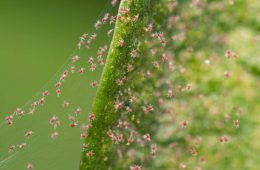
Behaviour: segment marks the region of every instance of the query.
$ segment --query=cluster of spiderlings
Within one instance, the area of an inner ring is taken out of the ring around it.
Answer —
[[[160,115],[155,113],[165,113],[175,119],[172,123],[176,122],[180,125],[176,129],[176,133],[185,133],[185,129],[189,128],[189,124],[192,123],[192,117],[187,120],[180,120],[175,115],[174,110],[178,111],[187,106],[174,106],[179,102],[174,101],[182,96],[189,95],[196,93],[193,89],[193,85],[187,79],[186,83],[180,84],[174,84],[166,77],[174,71],[184,78],[187,69],[181,64],[179,64],[175,61],[175,56],[171,51],[171,39],[175,41],[183,41],[185,32],[178,35],[173,35],[167,40],[166,34],[161,31],[153,31],[158,29],[155,25],[150,23],[144,29],[146,33],[146,38],[145,42],[148,50],[145,55],[140,50],[133,49],[129,55],[130,57],[134,58],[138,56],[139,60],[136,65],[128,62],[127,67],[129,72],[133,71],[133,67],[137,69],[134,73],[127,76],[123,72],[121,77],[115,82],[119,86],[125,87],[119,91],[115,103],[115,112],[120,114],[120,119],[117,125],[114,129],[110,129],[107,134],[116,145],[123,144],[123,145],[132,146],[127,150],[131,151],[132,156],[130,157],[133,162],[144,162],[145,155],[138,158],[139,153],[144,155],[145,151],[141,150],[137,147],[144,147],[148,145],[146,143],[151,141],[151,135],[155,130],[152,129],[150,132],[145,132],[141,129],[148,129],[149,125],[157,127],[156,126],[155,122],[160,122]],[[193,145],[187,131],[185,141],[190,145],[186,151],[191,153],[192,156],[200,155],[201,162],[205,162],[205,158],[201,155],[198,152],[197,148],[200,148],[201,138],[197,136]],[[118,19],[126,24],[131,20],[127,15],[131,9],[120,9],[122,12],[118,14]],[[157,146],[155,143],[150,145],[152,157],[155,157]],[[118,42],[118,48],[124,48],[125,44],[125,40],[121,38]],[[169,18],[169,25],[172,25],[178,22],[178,17],[173,18]],[[190,56],[194,55],[195,50],[191,47],[186,49]],[[204,63],[208,65],[215,61],[212,55],[212,59],[206,59]],[[233,52],[227,52],[226,56],[228,55],[237,58],[237,55]],[[220,139],[226,144],[228,137],[221,137]],[[239,127],[238,120],[234,120],[234,127]],[[176,147],[177,143],[171,143],[168,147]],[[137,167],[140,169],[140,165],[131,165],[130,169]],[[172,8],[176,8],[177,4],[175,2]],[[135,99],[133,103],[131,99],[133,95]],[[135,132],[134,138],[130,133]],[[120,150],[124,150],[126,155],[128,155],[124,148]],[[227,78],[229,73],[224,73]],[[180,167],[187,167],[184,164]],[[143,90],[145,90],[145,94],[143,94]],[[198,97],[202,98],[202,94]],[[154,123],[147,123],[150,121]],[[137,146],[133,145],[135,142]],[[135,151],[133,154],[133,148]]]
[[[175,130],[176,134],[183,133],[188,130],[193,118],[184,119],[173,112],[178,111],[184,111],[187,104],[175,101],[181,96],[188,95],[193,92],[193,84],[188,80],[177,84],[167,77],[173,73],[177,72],[180,76],[184,76],[186,70],[185,66],[175,61],[175,56],[172,52],[172,41],[184,41],[187,32],[183,32],[178,35],[174,35],[168,36],[167,32],[158,31],[160,27],[155,23],[150,23],[144,28],[145,34],[145,39],[137,43],[145,46],[145,50],[140,50],[139,46],[131,50],[127,57],[133,59],[125,65],[126,70],[115,82],[116,85],[122,87],[115,99],[115,114],[120,115],[116,126],[107,131],[107,135],[116,146],[119,151],[127,156],[131,161],[131,165],[128,166],[130,170],[139,170],[151,159],[155,159],[160,150],[160,146],[158,143],[156,127],[161,125],[161,117],[169,116],[173,123],[177,124]],[[99,20],[95,24],[96,31],[109,21],[109,24],[113,24],[117,20],[125,24],[132,22],[138,22],[140,18],[138,14],[130,18],[130,8],[120,8],[118,16],[111,16],[108,12]],[[70,68],[64,70],[55,85],[57,97],[61,95],[61,88],[67,77],[70,76],[69,71],[72,73],[77,72],[79,76],[83,74],[87,71],[83,65],[77,69],[75,65],[81,58],[78,54],[71,57]],[[184,133],[184,141],[190,146],[184,150],[194,156],[200,155],[198,151],[202,140],[198,135],[194,138]],[[98,65],[104,65],[104,54],[107,50],[107,45],[100,46],[97,52],[97,58],[91,57],[88,58],[88,66],[90,71],[95,71]],[[89,113],[88,124],[80,124],[81,135],[80,138],[85,141],[88,136],[88,129],[92,128],[92,121],[95,120],[95,113]],[[80,38],[78,49],[84,47],[89,48],[96,38],[97,34],[93,33],[88,38],[88,34],[84,33]],[[32,103],[28,113],[32,114],[38,106],[44,104],[49,93],[48,91],[44,91],[41,97]],[[68,116],[69,126],[73,128],[81,123],[76,119],[81,113],[81,109],[77,108],[73,114]],[[59,134],[56,130],[61,123],[57,116],[53,115],[49,121],[55,131],[50,134],[53,139],[57,138]],[[14,118],[21,117],[26,113],[19,107],[13,114],[6,117],[5,120],[7,125],[13,124]],[[95,154],[87,143],[83,142],[82,147],[83,151],[86,151],[86,156],[91,157]],[[170,29],[174,24],[178,23],[179,17],[170,16],[166,27]],[[229,50],[224,54],[228,59],[237,58],[237,54]],[[179,5],[169,0],[168,7],[171,12]],[[225,136],[221,136],[216,140],[221,143],[228,143],[229,138]],[[117,43],[119,48],[125,48],[125,41],[122,37]],[[168,147],[175,148],[178,146],[178,142],[171,142]],[[234,128],[239,128],[239,120],[235,119],[233,123]],[[11,153],[16,149],[16,145],[10,145],[8,149]],[[194,49],[190,46],[187,50],[189,55],[193,55]],[[33,131],[28,131],[24,134],[27,138],[33,135]],[[93,80],[90,85],[95,88],[98,84],[97,81]],[[69,102],[64,101],[62,107],[66,108],[70,106]],[[27,143],[17,145],[19,149],[23,149]],[[182,169],[186,168],[186,164],[182,163],[178,165]],[[110,36],[114,29],[109,29],[106,34]],[[33,165],[29,163],[26,169],[33,169]],[[209,65],[213,60],[205,60],[205,64]],[[231,73],[225,72],[225,77],[229,77]],[[205,158],[201,155],[200,160],[204,162]],[[230,116],[226,115],[226,120],[230,121]],[[113,0],[111,5],[115,5],[117,1]],[[176,157],[182,155],[182,153],[176,153]],[[193,4],[193,6],[199,6],[199,4]]]
[[[17,119],[22,117],[27,114],[33,114],[38,106],[44,105],[49,94],[50,93],[46,90],[47,91],[42,92],[42,95],[38,98],[40,99],[36,99],[36,101],[32,102],[31,106],[27,112],[23,110],[21,109],[23,108],[17,108],[13,114],[12,112],[12,114],[5,117],[5,121],[7,125],[12,125],[15,120],[17,120]]]

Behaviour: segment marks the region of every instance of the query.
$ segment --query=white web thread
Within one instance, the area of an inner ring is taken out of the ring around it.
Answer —
[[[71,65],[70,61],[71,59],[71,56],[73,56],[80,53],[82,50],[76,47],[70,56],[70,57],[68,57],[64,63],[44,85],[36,92],[34,96],[27,101],[21,108],[23,109],[27,107],[28,105],[34,101],[34,99],[41,95],[41,94],[50,84],[52,87],[52,82],[55,82],[59,76],[60,73],[68,67],[72,66]],[[23,149],[19,150],[16,151],[16,152],[4,159],[0,161],[0,167],[4,167],[9,161],[20,153]],[[105,6],[101,12],[101,13],[98,18],[99,18],[104,14],[108,7],[109,3],[109,1]],[[73,84],[77,84],[80,85],[76,87],[78,87],[82,85],[83,78],[82,80],[81,78],[80,82]],[[34,134],[29,140],[35,139],[37,138]],[[5,123],[5,121],[3,121],[0,125],[0,129]],[[94,33],[94,29],[92,29],[92,33]],[[17,113],[13,113],[12,116],[13,116]],[[60,110],[62,110],[62,108],[57,109]],[[28,146],[27,145],[25,149],[27,149]],[[108,9],[111,10],[111,9],[112,8]],[[98,31],[99,33],[99,30]]]
[[[62,65],[47,82],[48,83],[46,83],[40,88],[41,89],[37,91],[34,96],[29,99],[21,108],[22,109],[23,109],[29,105],[33,100],[43,92],[47,86],[51,84],[51,82],[55,81],[58,79],[54,79],[64,70],[68,67],[71,66],[70,59],[71,61],[71,56],[73,56],[77,54],[77,52],[83,51],[80,48],[79,50],[77,46],[73,51],[71,55],[66,60]],[[105,12],[105,10],[107,10],[109,3],[109,1],[105,6],[101,12],[101,13],[98,18],[100,18]],[[5,121],[2,121],[1,125],[0,123],[0,129],[5,123]],[[14,114],[11,114],[11,116],[15,116],[16,113],[12,113]],[[94,33],[93,28],[91,32],[92,33]]]

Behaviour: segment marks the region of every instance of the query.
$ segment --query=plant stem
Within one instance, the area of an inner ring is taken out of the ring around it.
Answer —
[[[122,0],[119,9],[128,8],[130,9],[129,16],[132,20],[128,23],[118,20],[116,24],[115,31],[109,50],[107,59],[97,91],[93,106],[93,112],[95,115],[95,119],[92,123],[92,128],[88,132],[88,136],[85,142],[89,145],[89,150],[83,152],[83,154],[80,165],[80,170],[99,170],[108,169],[111,164],[110,157],[115,157],[110,154],[113,146],[111,140],[107,134],[108,130],[114,126],[120,114],[115,112],[115,108],[116,96],[122,88],[116,84],[116,80],[127,74],[127,64],[130,62],[134,62],[130,55],[131,50],[138,48],[138,44],[144,35],[144,28],[148,23],[148,18],[152,16],[153,8],[153,2],[149,0]],[[124,46],[120,47],[118,43],[122,38],[124,41]],[[92,157],[85,156],[88,151],[94,152]],[[135,15],[139,15],[139,20],[135,23],[133,19]]]

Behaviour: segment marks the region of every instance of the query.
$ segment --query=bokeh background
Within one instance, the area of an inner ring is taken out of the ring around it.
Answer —
[[[194,84],[196,88],[205,86],[200,92],[208,97],[208,102],[197,103],[197,97],[187,96],[179,99],[180,111],[185,103],[192,103],[189,110],[201,113],[210,112],[207,120],[203,114],[199,114],[195,119],[204,121],[189,130],[190,135],[200,132],[200,137],[207,139],[200,151],[206,154],[207,160],[205,168],[220,170],[230,169],[247,170],[258,170],[260,159],[258,155],[260,151],[260,119],[259,115],[260,105],[259,81],[260,67],[260,0],[238,0],[232,5],[226,5],[232,1],[223,2],[210,0],[206,11],[198,3],[199,9],[185,10],[190,6],[185,3],[176,12],[181,15],[182,21],[177,29],[181,30],[185,22],[189,24],[190,32],[188,38],[181,44],[176,44],[178,56],[182,56],[178,62],[182,64],[187,64],[191,66],[186,74],[186,78]],[[61,72],[56,73],[72,54],[82,33],[87,32],[92,32],[97,19],[108,11],[115,13],[116,11],[110,7],[110,1],[104,0],[76,0],[72,1],[52,0],[39,1],[27,0],[22,1],[12,0],[0,0],[0,75],[1,79],[0,88],[0,114],[1,124],[5,116],[11,113],[18,107],[28,104],[38,97],[37,92],[45,85],[43,89],[54,89],[54,85]],[[44,170],[57,170],[61,169],[70,170],[78,169],[82,142],[79,129],[73,129],[68,126],[67,114],[71,113],[79,106],[83,109],[83,114],[79,119],[84,122],[87,118],[87,114],[91,111],[91,106],[96,91],[89,85],[92,80],[98,80],[102,69],[98,68],[96,72],[87,74],[81,77],[71,77],[65,84],[63,88],[64,93],[58,98],[50,97],[48,103],[39,111],[32,116],[25,117],[15,123],[14,127],[0,126],[0,170],[16,170],[25,169],[28,162],[34,163],[35,169]],[[209,124],[218,124],[222,125],[221,121],[228,110],[228,105],[234,106],[234,112],[229,113],[240,120],[241,124],[239,129],[235,132],[232,130],[228,131],[233,138],[230,145],[219,147],[213,144],[216,137],[223,134],[218,128],[214,129],[207,128]],[[175,156],[184,150],[179,145],[180,149],[169,150],[161,148],[162,152],[152,164],[154,169],[178,169],[180,162],[192,162],[188,155],[183,155],[179,161]],[[213,70],[205,66],[204,60],[209,59],[213,51],[216,56],[224,56],[226,49],[231,49],[239,55],[239,61],[230,67],[220,61],[212,64]],[[109,38],[105,38],[105,32],[100,31],[96,44],[92,48],[79,54],[84,60],[78,65],[84,65],[86,57],[96,54],[98,47],[109,43]],[[58,130],[61,136],[54,140],[49,136],[53,131],[48,121],[54,114],[61,118],[62,125]],[[9,144],[19,144],[27,141],[28,145],[24,150],[13,153],[7,153]],[[189,58],[186,50],[190,45],[195,49],[197,60]],[[231,80],[227,81],[223,76],[223,71],[228,69],[232,70]],[[29,129],[35,132],[32,138],[26,141],[23,134]],[[64,100],[68,101],[72,107],[64,110],[61,106]],[[171,125],[161,128],[161,134],[167,132],[171,127]],[[185,135],[180,134],[176,140],[183,139]],[[172,80],[178,80],[178,76],[172,75]],[[224,92],[231,91],[226,99]],[[221,99],[215,94],[221,94]],[[227,89],[221,90],[221,86]],[[215,36],[208,36],[214,33]]]
[[[57,81],[63,70],[59,68],[70,58],[77,47],[80,36],[84,33],[93,33],[95,22],[102,17],[107,12],[114,12],[108,0],[76,0],[72,1],[66,0],[51,0],[41,1],[27,0],[23,1],[11,0],[0,0],[0,18],[1,22],[0,35],[0,74],[2,78],[0,85],[1,92],[0,103],[0,118],[2,124],[5,116],[11,114],[18,107],[28,107],[33,101],[37,99],[43,90],[55,89],[54,85]],[[91,81],[98,80],[102,69],[98,68],[95,72],[81,77],[75,77],[68,81],[64,87],[64,92],[59,98],[51,97],[44,107],[33,116],[25,117],[17,122],[16,126],[8,127],[2,126],[0,132],[0,160],[4,162],[0,167],[1,170],[15,170],[26,169],[27,163],[31,161],[34,165],[35,169],[78,169],[81,152],[82,140],[80,140],[80,132],[79,127],[75,129],[70,128],[68,119],[67,113],[73,113],[76,108],[80,106],[84,116],[80,117],[82,121],[87,120],[87,115],[91,110],[91,106],[95,91],[90,85]],[[96,55],[99,46],[103,46],[109,42],[105,35],[100,31],[95,45],[90,49],[80,54],[82,62],[78,64],[85,68],[87,61],[87,57]],[[54,115],[62,118],[61,122],[65,125],[59,132],[61,137],[54,141],[50,136],[53,131],[49,123],[49,119]],[[29,147],[18,153],[8,153],[8,146],[12,144],[16,145],[26,142]],[[31,129],[35,134],[34,138],[26,141],[24,137],[24,133]],[[64,100],[70,102],[71,110],[63,110],[61,105]],[[55,91],[53,90],[49,94],[56,96]]]

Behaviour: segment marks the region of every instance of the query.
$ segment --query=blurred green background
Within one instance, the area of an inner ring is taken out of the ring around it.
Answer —
[[[0,34],[0,42],[1,46],[0,55],[0,73],[2,78],[0,86],[1,92],[1,113],[9,112],[32,97],[54,74],[71,54],[75,47],[82,33],[93,30],[96,21],[102,10],[106,6],[107,0],[102,0],[98,1],[92,0],[78,0],[72,1],[54,0],[56,1],[48,0],[44,1],[36,0],[27,0],[23,1],[11,0],[0,0],[0,17],[1,21]]]
[[[237,0],[234,6],[225,6],[229,1],[208,0],[210,4],[206,10],[199,8],[189,9],[190,4],[185,4],[191,1],[182,1],[175,15],[181,15],[181,22],[175,25],[175,34],[180,33],[186,25],[190,28],[187,39],[176,46],[177,64],[190,66],[185,74],[187,80],[193,84],[198,93],[204,94],[207,98],[201,102],[197,102],[197,94],[177,98],[177,104],[181,108],[175,112],[182,111],[181,104],[192,103],[188,109],[189,113],[195,110],[198,114],[194,120],[203,122],[194,125],[185,134],[173,135],[173,142],[177,141],[174,137],[183,142],[179,148],[170,150],[163,140],[165,148],[161,148],[158,158],[150,165],[151,169],[178,169],[181,162],[187,162],[195,166],[195,160],[185,153],[179,160],[176,155],[186,150],[186,143],[185,138],[187,134],[198,134],[205,140],[199,152],[205,154],[207,161],[203,166],[207,169],[222,170],[228,169],[251,170],[258,170],[260,158],[258,154],[260,150],[259,140],[260,124],[259,110],[260,102],[259,83],[260,69],[260,0]],[[82,33],[93,31],[95,21],[107,11],[111,11],[110,1],[104,0],[76,0],[72,1],[56,0],[26,0],[22,1],[14,0],[0,0],[0,73],[1,77],[0,90],[0,114],[1,124],[6,115],[10,114],[18,107],[25,105],[27,109],[31,102],[40,96],[35,94],[47,83],[44,89],[54,89],[54,85],[63,70],[56,75],[56,73],[74,50]],[[69,170],[78,169],[82,142],[80,138],[79,127],[70,129],[66,114],[72,114],[79,105],[84,113],[78,118],[82,123],[87,119],[87,115],[91,110],[91,106],[95,92],[89,85],[91,81],[99,79],[102,68],[98,68],[96,72],[68,78],[62,88],[62,94],[59,98],[55,97],[54,91],[50,91],[54,96],[47,99],[46,105],[32,116],[27,116],[16,122],[13,127],[0,126],[0,170],[16,170],[25,169],[29,161],[39,170],[58,170],[62,169]],[[89,56],[95,56],[99,46],[109,45],[104,31],[100,31],[96,42],[93,47],[80,53],[82,59],[77,67],[85,65]],[[216,138],[224,133],[217,128],[210,129],[212,124],[229,127],[227,131],[233,137],[230,145],[219,146],[214,143]],[[50,135],[53,131],[48,119],[54,115],[60,117],[62,125],[57,130],[61,135],[55,140],[51,139]],[[231,49],[239,55],[238,62],[228,65],[222,60],[226,49]],[[233,130],[232,123],[222,123],[226,112],[232,114],[233,118],[239,118],[241,125],[239,129]],[[17,145],[25,142],[29,145],[23,150],[8,154],[8,146],[12,144]],[[212,53],[219,56],[217,62],[205,67],[204,60],[211,58]],[[174,128],[171,121],[167,126],[160,129],[159,134],[166,134]],[[232,70],[232,76],[228,82],[223,76],[223,72],[228,69]],[[26,140],[24,134],[27,130],[31,130],[35,133],[31,139]],[[69,101],[71,107],[64,109],[60,106],[64,100]],[[244,112],[240,115],[228,109],[238,107]],[[191,46],[194,48],[194,56],[190,57],[187,52],[187,48]],[[186,81],[176,75],[170,75],[172,81]],[[178,118],[188,118],[189,114],[185,114]],[[224,95],[228,91],[228,98]],[[206,116],[205,113],[213,113]],[[157,138],[162,139],[163,135]],[[113,14],[116,9],[112,9]],[[166,125],[168,120],[166,116]]]
[[[64,0],[47,0],[43,1],[37,0],[26,0],[22,1],[14,0],[1,0],[0,3],[0,72],[1,77],[0,90],[0,118],[2,123],[5,116],[11,114],[17,107],[21,107],[26,103],[30,105],[32,101],[31,99],[35,100],[40,97],[35,94],[47,83],[44,90],[55,89],[54,84],[58,79],[63,70],[55,75],[68,58],[71,58],[72,53],[77,46],[79,38],[82,34],[94,31],[94,25],[97,19],[100,19],[107,12],[113,11],[109,1],[105,0]],[[43,108],[36,112],[34,116],[25,117],[15,123],[15,126],[10,127],[2,126],[0,130],[0,170],[15,170],[26,169],[27,162],[31,162],[37,169],[47,170],[45,169],[78,169],[81,152],[82,141],[80,139],[80,132],[79,127],[74,129],[69,127],[68,116],[63,114],[72,114],[79,105],[82,108],[84,116],[80,117],[82,121],[87,120],[87,113],[91,111],[91,106],[94,94],[94,89],[90,87],[90,82],[94,80],[98,80],[101,72],[99,67],[95,73],[90,73],[89,69],[87,74],[80,77],[76,77],[72,78],[65,83],[63,94],[57,99],[56,95],[54,91],[49,91],[52,96]],[[108,41],[100,31],[94,47],[80,54],[82,60],[80,65],[86,68],[87,58],[91,55],[96,55],[98,46],[104,46]],[[51,139],[50,134],[53,132],[49,120],[54,114],[61,118],[61,122],[60,137],[56,140]],[[20,152],[8,153],[8,146],[11,144],[16,145],[27,142],[27,148]],[[35,136],[25,141],[24,133],[29,130],[33,130]],[[64,100],[70,102],[71,107],[67,110],[63,110],[61,106]]]

